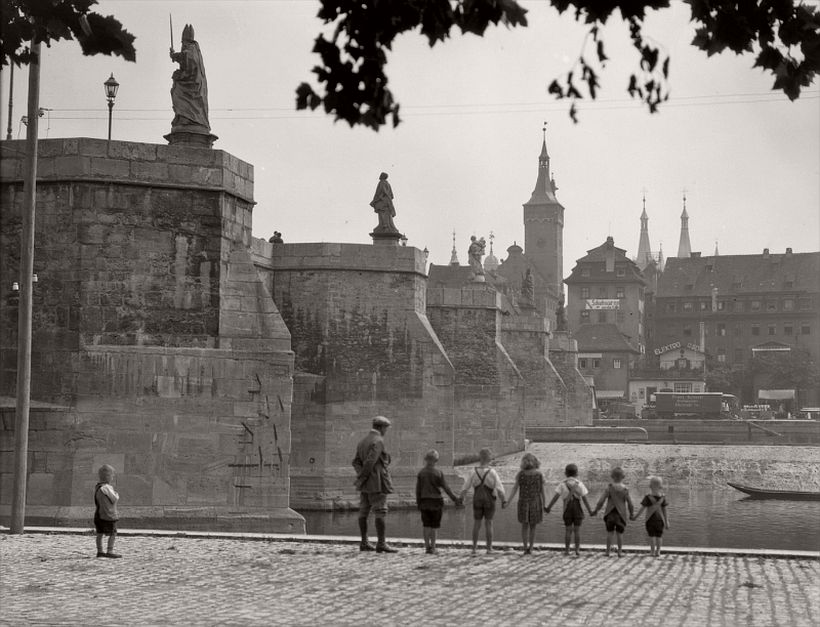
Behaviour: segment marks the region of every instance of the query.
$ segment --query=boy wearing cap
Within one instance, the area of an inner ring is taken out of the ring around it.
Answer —
[[[358,521],[361,535],[360,551],[375,551],[381,553],[394,553],[398,550],[388,545],[385,539],[386,534],[387,494],[394,492],[389,472],[390,456],[385,450],[383,438],[391,423],[388,419],[382,416],[377,416],[373,419],[371,431],[358,443],[356,454],[352,463],[357,475],[355,485],[360,493],[360,505]],[[367,519],[371,509],[374,511],[378,541],[375,547],[368,541]]]

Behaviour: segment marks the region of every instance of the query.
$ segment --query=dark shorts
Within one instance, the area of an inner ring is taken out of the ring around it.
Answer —
[[[372,509],[375,513],[375,517],[380,518],[384,518],[387,513],[387,494],[381,493],[374,493],[360,492],[360,499],[359,517],[366,518]]]
[[[117,528],[116,530],[117,521],[102,520],[99,516],[95,514],[94,523],[97,534],[107,535],[111,535],[116,534]]]
[[[612,511],[604,517],[604,521],[607,531],[610,532],[624,533],[626,524],[620,514],[616,511]]]
[[[650,537],[662,537],[664,529],[664,524],[663,520],[656,516],[652,516],[646,521],[645,525],[647,533]]]
[[[569,527],[572,526],[581,526],[584,516],[580,500],[572,498],[563,511],[563,519],[565,526]]]
[[[473,503],[473,512],[474,520],[482,520],[480,519],[492,520],[496,510],[496,504],[494,500],[488,503],[477,504]]]
[[[440,528],[440,524],[443,512],[443,501],[434,499],[422,499],[419,505],[420,514],[423,526],[436,529]]]

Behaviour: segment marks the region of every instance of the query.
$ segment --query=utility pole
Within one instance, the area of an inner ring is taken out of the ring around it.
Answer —
[[[14,62],[10,62],[9,65],[9,93],[8,112],[7,129],[6,140],[12,140],[12,126],[13,104],[13,91],[14,69]]]
[[[32,41],[29,68],[28,99],[28,119],[26,139],[26,151],[24,189],[24,203],[22,219],[20,274],[19,284],[20,292],[18,314],[18,343],[15,434],[14,474],[10,531],[14,534],[22,534],[24,530],[26,499],[28,440],[31,382],[31,353],[34,240],[38,136],[40,64],[41,58],[39,42]]]

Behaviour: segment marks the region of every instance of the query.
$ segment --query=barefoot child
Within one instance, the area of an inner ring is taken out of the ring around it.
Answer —
[[[423,527],[423,535],[426,554],[436,554],[436,538],[443,512],[444,502],[441,492],[442,488],[454,503],[460,504],[459,498],[448,488],[443,472],[435,467],[439,457],[437,450],[430,450],[424,456],[425,466],[417,475],[416,492],[417,507],[420,511]]]
[[[542,522],[544,506],[546,499],[546,487],[543,476],[539,469],[540,463],[532,453],[524,453],[521,462],[521,469],[516,476],[515,483],[509,498],[510,502],[520,489],[520,496],[518,502],[518,519],[521,524],[521,531],[524,554],[531,554],[534,542],[536,526]],[[507,507],[505,502],[501,507]]]
[[[486,548],[488,554],[492,553],[493,531],[493,523],[496,495],[500,496],[503,508],[507,502],[504,488],[499,476],[494,469],[489,466],[493,456],[490,449],[484,448],[479,451],[479,465],[466,479],[459,496],[461,500],[471,488],[474,490],[473,505],[474,524],[472,532],[472,555],[476,554],[482,518],[485,522]]]
[[[94,520],[96,531],[96,539],[97,557],[114,558],[121,558],[122,556],[113,552],[117,531],[116,527],[118,518],[117,505],[119,496],[112,486],[115,474],[114,467],[104,463],[98,470],[99,481],[95,488],[94,497],[96,506]],[[103,552],[103,538],[108,535],[107,552]]]
[[[577,479],[578,469],[576,465],[571,463],[566,466],[565,471],[566,479],[557,486],[553,498],[545,509],[546,514],[550,512],[552,507],[559,497],[563,498],[563,519],[565,526],[565,554],[569,555],[570,543],[574,536],[575,556],[580,555],[580,528],[584,515],[581,505],[582,501],[590,516],[594,516],[586,497],[588,490],[582,482]]]
[[[665,497],[661,478],[652,476],[649,480],[650,493],[643,498],[639,510],[631,520],[639,518],[641,513],[646,509],[646,520],[645,525],[649,538],[650,554],[655,557],[660,557],[663,531],[669,528],[667,509],[668,504]]]
[[[613,537],[617,535],[617,556],[622,556],[622,536],[625,529],[627,519],[627,509],[630,520],[634,514],[634,506],[627,488],[623,483],[624,473],[620,467],[615,467],[611,472],[612,482],[608,485],[606,490],[599,500],[592,515],[596,515],[605,504],[604,520],[607,532],[606,556],[610,557]]]

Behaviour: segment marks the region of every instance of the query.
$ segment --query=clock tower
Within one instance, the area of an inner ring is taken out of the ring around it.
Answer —
[[[550,159],[547,149],[544,128],[544,135],[541,152],[538,161],[538,174],[536,183],[530,199],[523,205],[525,234],[525,255],[539,273],[545,282],[536,282],[536,308],[549,315],[552,314],[563,291],[563,239],[564,209],[556,197],[557,186],[550,173]]]

